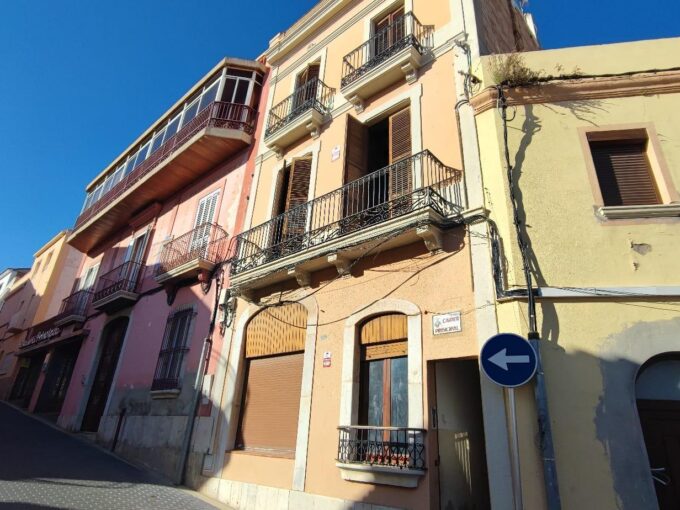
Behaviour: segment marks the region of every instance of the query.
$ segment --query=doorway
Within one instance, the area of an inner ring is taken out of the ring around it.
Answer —
[[[55,348],[51,356],[42,388],[36,407],[35,412],[41,414],[52,421],[56,421],[60,413],[69,385],[75,364],[80,351],[81,341],[79,338],[78,340],[61,345]]]
[[[461,359],[434,362],[435,378],[436,406],[435,410],[439,453],[439,475],[440,509],[445,510],[472,509],[485,510],[490,508],[490,504],[483,423],[479,369],[477,359]]]
[[[119,357],[129,320],[126,316],[114,320],[105,326],[102,336],[101,353],[82,423],[81,431],[90,432],[97,432],[108,398],[118,362]]]
[[[636,381],[636,394],[637,406],[655,488],[660,510],[677,510],[680,506],[680,355],[655,357],[642,367]]]
[[[19,368],[10,396],[9,400],[16,405],[22,408],[28,408],[31,398],[36,386],[45,357],[45,352],[31,356],[23,356],[19,357]]]

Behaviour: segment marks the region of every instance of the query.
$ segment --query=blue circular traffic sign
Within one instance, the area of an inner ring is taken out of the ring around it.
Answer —
[[[537,356],[531,344],[520,335],[503,333],[493,336],[483,346],[480,355],[481,366],[487,377],[497,384],[506,387],[518,387],[528,382],[535,374],[537,367]]]

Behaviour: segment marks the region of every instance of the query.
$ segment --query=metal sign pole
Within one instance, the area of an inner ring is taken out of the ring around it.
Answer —
[[[515,388],[510,387],[505,389],[507,397],[509,410],[510,410],[509,424],[511,457],[514,503],[515,510],[523,510],[523,502],[519,453],[519,446],[515,394]]]

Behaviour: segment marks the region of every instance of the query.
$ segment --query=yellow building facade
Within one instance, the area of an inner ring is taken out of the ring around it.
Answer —
[[[497,83],[502,80],[531,82],[503,86],[503,96],[507,102],[507,142],[521,234],[528,244],[527,257],[537,301],[538,326],[562,508],[633,509],[677,508],[680,495],[671,483],[679,477],[680,397],[680,290],[677,277],[680,269],[680,117],[680,79],[679,62],[680,38],[534,52],[517,57],[484,57],[470,70],[479,80],[469,99],[476,121],[485,205],[497,230],[483,226],[497,252],[495,264],[497,322],[499,331],[528,335],[529,327],[523,260],[518,245],[505,157],[504,125]],[[534,395],[530,385],[518,390],[519,441],[524,508],[547,508],[536,416]]]
[[[32,268],[14,283],[12,288],[6,296],[0,315],[0,351],[4,352],[0,360],[0,399],[9,400],[22,407],[33,409],[39,396],[45,371],[49,368],[49,353],[45,351],[34,357],[26,354],[30,350],[31,328],[58,314],[62,306],[62,300],[69,294],[82,254],[66,243],[69,231],[62,231],[43,246],[34,254]]]

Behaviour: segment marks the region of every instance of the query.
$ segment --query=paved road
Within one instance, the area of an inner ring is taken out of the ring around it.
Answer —
[[[214,506],[210,505],[186,492],[169,485],[158,477],[129,465],[76,438],[70,436],[21,413],[5,404],[0,402],[0,509],[53,510],[69,509],[80,510],[152,510],[156,509],[181,510],[216,510]]]

